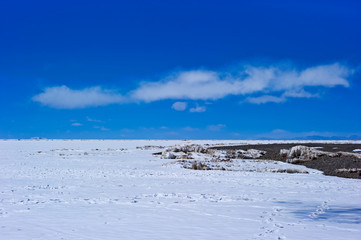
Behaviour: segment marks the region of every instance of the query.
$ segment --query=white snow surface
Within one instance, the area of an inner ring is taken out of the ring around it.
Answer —
[[[258,169],[271,162],[254,161],[250,160],[240,161],[237,171],[198,171],[183,168],[176,164],[166,164],[172,161],[151,154],[163,149],[149,148],[135,148],[149,145],[160,146],[167,146],[191,144],[237,144],[272,143],[281,141],[200,141],[110,140],[0,140],[0,239],[361,239],[361,180],[324,176],[321,172],[300,166],[296,166],[306,170],[311,174],[295,174],[249,171],[250,168]],[[274,166],[294,168],[295,165],[270,163]],[[242,170],[242,162],[246,170]]]

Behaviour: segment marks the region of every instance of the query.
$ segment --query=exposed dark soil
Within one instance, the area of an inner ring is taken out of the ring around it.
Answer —
[[[294,143],[290,144],[264,144],[248,145],[230,146],[226,146],[212,147],[212,149],[225,150],[243,150],[254,149],[263,150],[267,152],[267,153],[259,159],[268,159],[280,161],[285,161],[285,159],[280,156],[280,149],[289,149],[294,146],[298,145],[302,145],[312,147],[321,147],[317,149],[319,150],[329,152],[353,152],[354,149],[361,149],[361,144],[339,144],[317,143]],[[333,157],[323,156],[316,159],[298,164],[303,165],[310,168],[317,169],[323,171],[325,175],[337,176],[340,177],[361,179],[361,175],[356,172],[353,173],[349,172],[336,172],[337,169],[347,169],[356,168],[361,169],[361,159],[354,157]]]

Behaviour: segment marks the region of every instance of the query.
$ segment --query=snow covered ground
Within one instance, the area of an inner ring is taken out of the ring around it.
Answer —
[[[319,171],[299,167],[307,170],[311,174],[295,174],[249,171],[251,168],[258,169],[269,163],[249,160],[244,161],[246,171],[242,171],[242,160],[237,171],[197,171],[183,168],[176,164],[166,164],[172,161],[151,155],[158,150],[136,148],[148,145],[166,146],[195,143],[202,144],[236,144],[240,141],[187,141],[103,140],[47,140],[33,141],[0,140],[0,239],[361,239],[361,180],[323,176]],[[271,163],[276,167],[285,165]],[[263,143],[271,141],[256,141]]]

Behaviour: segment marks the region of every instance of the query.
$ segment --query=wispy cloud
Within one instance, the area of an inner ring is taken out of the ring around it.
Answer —
[[[319,94],[314,94],[304,91],[306,90],[301,89],[299,90],[292,90],[284,92],[281,96],[264,95],[256,97],[250,97],[246,98],[246,102],[252,103],[255,104],[262,104],[271,102],[274,103],[279,103],[284,102],[288,99],[286,98],[310,98],[319,97]]]
[[[184,111],[187,107],[187,103],[185,102],[176,102],[172,105],[172,109],[173,109],[177,111]]]
[[[207,128],[208,130],[213,131],[219,131],[227,126],[223,124],[218,124],[216,125],[209,125]]]
[[[247,102],[255,104],[261,104],[270,102],[277,103],[283,102],[287,99],[283,97],[279,97],[268,95],[262,95],[264,96],[256,97],[248,97],[246,100]]]
[[[123,97],[120,95],[108,90],[104,90],[99,87],[86,88],[81,90],[73,90],[65,86],[60,86],[56,87],[50,87],[45,89],[44,92],[37,95],[33,97],[33,100],[47,106],[55,108],[64,109],[70,109],[92,107],[98,106],[102,106],[115,103],[120,103],[123,101]]]
[[[89,117],[86,117],[87,121],[90,122],[103,122],[101,120],[93,119]]]
[[[70,125],[74,126],[83,126],[83,124],[76,122],[75,122]]]
[[[177,100],[217,100],[232,95],[239,95],[245,97],[247,102],[258,104],[270,102],[278,103],[286,101],[289,98],[310,98],[319,96],[317,92],[322,88],[329,88],[337,86],[348,87],[350,86],[348,78],[354,73],[354,69],[338,63],[322,65],[301,69],[292,66],[284,67],[283,65],[261,66],[243,65],[235,72],[231,72],[204,70],[185,71],[173,73],[158,81],[142,82],[139,87],[123,95],[118,94],[113,91],[101,89],[100,87],[87,88],[80,90],[74,90],[65,86],[53,87],[45,89],[44,92],[33,97],[33,100],[47,106],[55,108],[72,109],[107,105],[116,103],[145,102],[150,102],[168,99]],[[182,101],[173,103],[172,107],[174,110],[183,111],[187,108],[187,103]],[[191,108],[190,112],[200,112],[205,110],[204,106],[203,107]]]
[[[187,131],[191,131],[189,132],[194,131],[198,131],[199,129],[200,128],[195,128],[187,126],[187,127],[182,128],[182,130]]]
[[[189,108],[191,109],[188,111],[193,112],[205,112],[206,111],[206,107],[202,106],[197,106],[193,108]]]
[[[111,130],[102,126],[94,126],[95,129],[99,129],[103,131],[106,131]]]
[[[177,73],[167,77],[163,80],[158,82],[152,82],[144,83],[137,89],[131,93],[131,99],[149,102],[166,99],[181,99],[204,100],[213,99],[213,100],[222,98],[232,93],[236,95],[236,91],[232,91],[232,89],[238,89],[238,83],[233,80],[229,81],[221,80],[217,72],[200,70],[188,71]]]
[[[299,98],[308,98],[319,97],[320,95],[316,93],[317,94],[314,94],[307,92],[303,89],[298,89],[300,90],[292,90],[284,92],[284,94],[282,96],[286,98],[288,97]]]
[[[279,92],[286,94],[281,98],[292,97],[308,97],[311,95],[303,95],[305,87],[329,87],[339,86],[348,87],[349,83],[347,79],[354,71],[345,66],[336,63],[334,64],[317,66],[299,70],[290,67],[286,68],[282,67],[272,66],[265,67],[245,66],[236,74],[225,72],[219,72],[206,70],[184,71],[168,76],[163,80],[155,82],[142,83],[138,89],[132,91],[130,95],[132,99],[149,102],[165,99],[180,99],[203,100],[216,100],[231,95],[245,95],[266,92]]]

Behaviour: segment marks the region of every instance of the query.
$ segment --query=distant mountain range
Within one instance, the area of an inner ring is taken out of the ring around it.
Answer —
[[[297,137],[289,139],[287,140],[361,140],[361,136],[360,135],[342,136],[334,136],[326,137],[328,136],[310,135],[312,136],[298,137]],[[285,140],[282,138],[260,138],[257,140]]]
[[[347,137],[343,136],[332,136],[328,137],[324,136],[313,135],[311,136],[302,137],[298,138],[293,138],[296,140],[361,140],[361,136],[357,135],[352,135]]]

